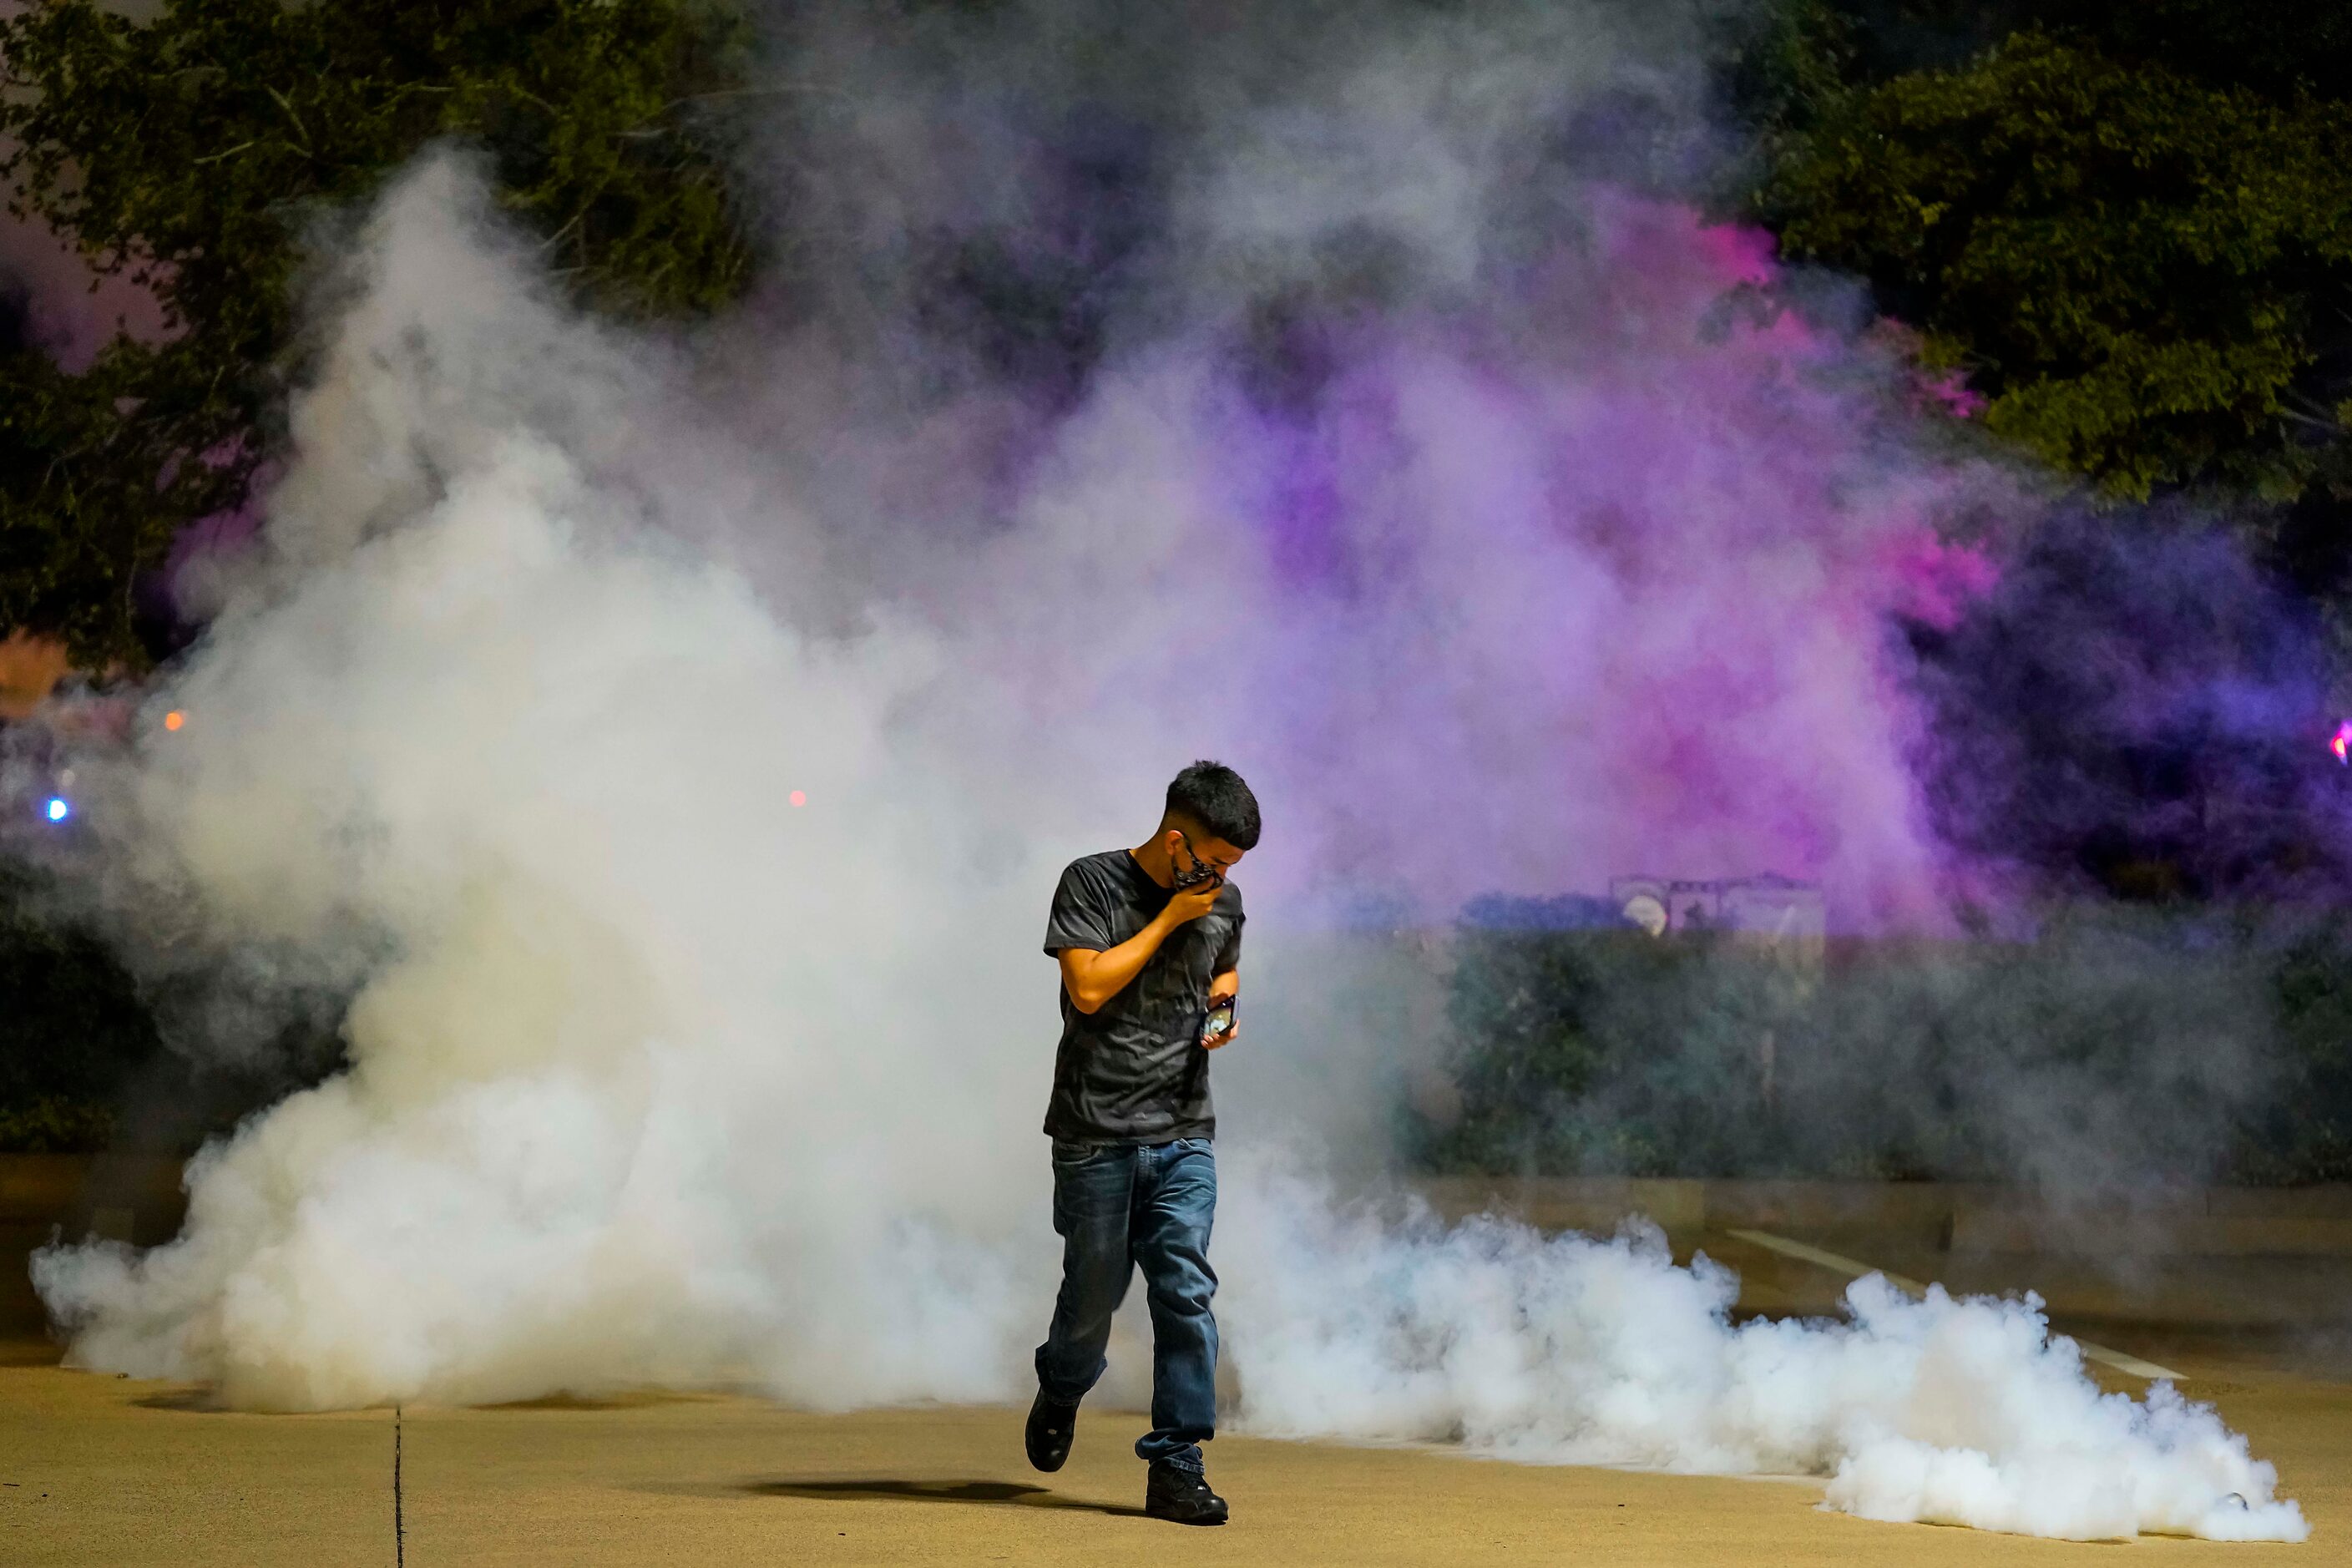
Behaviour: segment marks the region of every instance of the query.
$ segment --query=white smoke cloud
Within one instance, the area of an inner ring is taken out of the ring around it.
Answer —
[[[1849,1322],[1728,1321],[1738,1280],[1705,1257],[1676,1268],[1659,1233],[1643,1226],[1604,1241],[1486,1217],[1449,1228],[1419,1213],[1401,1221],[1335,1206],[1322,1189],[1275,1170],[1250,1166],[1244,1198],[1221,1225],[1222,1268],[1238,1283],[1221,1305],[1242,1375],[1247,1425],[1267,1435],[1445,1441],[1523,1462],[1628,1465],[1693,1473],[1829,1475],[1828,1505],[1868,1519],[1945,1523],[2074,1540],[2167,1533],[2224,1540],[2304,1540],[2308,1530],[2294,1502],[2274,1500],[2275,1473],[2211,1412],[2159,1384],[2144,1403],[2097,1389],[2072,1341],[2051,1335],[2035,1300],[1954,1300],[1937,1288],[1916,1302],[1873,1275],[1848,1290]]]
[[[131,1268],[107,1255],[43,1266],[53,1300],[97,1317],[77,1353],[149,1370],[203,1368],[238,1404],[307,1409],[435,1393],[475,1400],[576,1380],[678,1375],[731,1363],[816,1401],[1002,1389],[999,1347],[969,1342],[1003,1264],[961,1241],[1005,1228],[1003,1128],[1030,1121],[1043,1081],[1003,1070],[1016,1036],[984,1026],[942,1040],[962,1006],[1010,1019],[1034,968],[965,928],[1013,930],[1018,876],[995,893],[930,836],[936,776],[893,754],[882,721],[934,657],[913,630],[825,647],[787,632],[741,582],[627,524],[507,382],[565,363],[599,388],[628,379],[617,361],[566,359],[566,328],[479,237],[479,191],[446,162],[409,181],[368,237],[366,296],[299,417],[306,447],[272,510],[272,560],[169,690],[193,721],[91,791],[95,816],[133,835],[117,847],[150,884],[192,886],[222,942],[353,943],[377,957],[347,1021],[352,1070],[287,1102],[197,1164],[186,1240]],[[895,1317],[894,1352],[879,1368],[837,1354]],[[894,1290],[900,1255],[919,1255],[934,1289]]]
[[[404,175],[362,236],[257,561],[204,642],[153,696],[192,718],[97,773],[88,807],[120,885],[201,913],[205,942],[284,952],[362,982],[348,1018],[349,1070],[261,1115],[194,1163],[184,1237],[142,1256],[105,1244],[43,1253],[36,1277],[80,1365],[214,1381],[230,1404],[275,1410],[508,1398],[649,1382],[747,1385],[811,1405],[1021,1398],[1057,1273],[1036,1138],[1050,1060],[1052,967],[1036,952],[1044,893],[1064,858],[1137,835],[1175,766],[1220,746],[1267,796],[1269,840],[1248,867],[1256,932],[1360,862],[1436,900],[1502,872],[1556,887],[1639,839],[1617,816],[1657,785],[1611,771],[1656,718],[1628,664],[1715,680],[1682,645],[1706,625],[1753,657],[1722,728],[1779,791],[1778,817],[1852,821],[1823,863],[1891,905],[1934,871],[1901,761],[1906,718],[1872,659],[1874,598],[1838,588],[1936,489],[1850,444],[1831,496],[1767,461],[1774,420],[1809,442],[1847,431],[1870,395],[1790,387],[1764,426],[1746,422],[1754,364],[1722,375],[1693,329],[1706,268],[1662,286],[1600,247],[1550,321],[1586,327],[1559,353],[1466,354],[1431,331],[1372,353],[1360,408],[1307,442],[1331,471],[1359,578],[1297,594],[1245,531],[1255,489],[1292,458],[1253,451],[1212,360],[1141,348],[1044,437],[1002,516],[907,531],[906,498],[973,500],[952,478],[972,408],[866,429],[857,398],[810,414],[854,377],[799,339],[775,344],[780,390],[710,393],[693,347],[589,329],[553,303],[461,162],[441,157]],[[2302,1536],[2301,1516],[2209,1411],[2101,1396],[2027,1306],[1854,1296],[1852,1325],[1727,1324],[1727,1276],[1674,1268],[1654,1245],[1375,1223],[1244,1149],[1230,1160],[1218,1254],[1245,1427],[1292,1436],[1447,1439],[1519,1459],[1820,1473],[1847,1511],[2057,1535]],[[1562,534],[1550,507],[1558,442],[1599,475],[1581,494],[1606,519],[1645,506],[1647,533]],[[1664,402],[1702,437],[1639,465],[1612,411]],[[1731,801],[1679,845],[1714,855],[1772,828]],[[1299,1044],[1255,1034],[1219,1063],[1228,1101],[1251,1097],[1250,1056]],[[1643,208],[1610,233],[1653,249],[1703,243]],[[1256,1104],[1227,1120],[1271,1131],[1315,1108]],[[1777,520],[1818,501],[1822,525],[1791,537]]]

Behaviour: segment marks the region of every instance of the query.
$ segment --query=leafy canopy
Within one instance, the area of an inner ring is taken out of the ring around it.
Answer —
[[[1826,6],[1802,6],[1760,53],[1784,132],[1756,204],[1791,255],[1866,273],[1887,309],[1925,331],[1931,361],[1965,369],[1989,401],[1987,423],[2051,461],[2136,498],[2159,487],[2221,483],[2284,500],[2320,479],[2352,480],[2352,109],[2294,83],[2269,92],[2196,77],[2148,58],[2126,60],[2034,30],[2014,34],[1966,64],[1853,84],[1854,35]]]
[[[172,334],[160,343],[115,340],[85,374],[67,374],[33,343],[0,344],[10,395],[0,407],[0,625],[62,633],[84,661],[139,660],[133,586],[189,521],[240,505],[275,434],[269,423],[289,366],[301,237],[320,207],[362,197],[383,174],[434,139],[461,137],[488,150],[504,205],[543,236],[551,264],[589,304],[632,314],[704,310],[732,296],[749,274],[748,226],[726,183],[724,106],[741,90],[749,43],[739,14],[696,0],[170,0],[153,19],[136,23],[88,0],[39,0],[0,25],[0,162],[17,215],[45,218],[104,273],[126,273],[156,291]]]

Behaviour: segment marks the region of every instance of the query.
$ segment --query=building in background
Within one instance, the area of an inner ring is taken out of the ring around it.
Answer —
[[[1748,879],[1709,880],[1674,879],[1646,876],[1626,876],[1611,879],[1610,900],[1626,921],[1656,935],[1701,931],[1729,932],[1810,950],[1817,956],[1826,942],[1825,905],[1820,887],[1769,874]]]
[[[1746,879],[1689,880],[1638,876],[1612,878],[1610,897],[1624,920],[1657,937],[1700,931],[1727,933],[1735,943],[1774,960],[1762,971],[1762,981],[1781,1006],[1801,1004],[1818,984],[1827,952],[1825,903],[1819,886],[1769,874]],[[1777,1100],[1779,1031],[1769,1026],[1759,1030],[1754,1047],[1761,1101],[1769,1110]]]

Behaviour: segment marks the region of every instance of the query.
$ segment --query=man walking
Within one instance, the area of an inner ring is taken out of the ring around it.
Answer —
[[[1228,1505],[1207,1486],[1200,1445],[1214,1436],[1217,1332],[1210,1304],[1217,1281],[1206,1258],[1217,1191],[1207,1053],[1234,1038],[1243,900],[1226,878],[1260,837],[1259,805],[1240,774],[1206,760],[1184,769],[1170,785],[1158,831],[1141,846],[1085,857],[1066,867],[1053,900],[1045,948],[1060,962],[1063,1027],[1045,1131],[1053,1139],[1054,1225],[1065,1240],[1063,1280],[1047,1337],[1035,1354],[1039,1388],[1024,1433],[1029,1461],[1042,1472],[1060,1469],[1071,1447],[1077,1405],[1103,1373],[1111,1320],[1139,1265],[1145,1278],[1154,1340],[1151,1429],[1135,1447],[1149,1467],[1145,1510],[1153,1517],[1195,1524],[1223,1524]]]

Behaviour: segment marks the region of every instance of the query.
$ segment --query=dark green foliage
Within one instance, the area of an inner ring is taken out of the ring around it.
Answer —
[[[1440,1167],[1645,1175],[1734,1173],[1804,1166],[1818,1152],[1793,1147],[1780,1112],[1787,1044],[1817,1017],[1808,972],[1727,940],[1696,933],[1664,942],[1629,930],[1554,932],[1465,931],[1459,941],[1451,1013],[1460,1118],[1428,1144],[1428,1157]]]
[[[45,1097],[19,1102],[0,1101],[0,1153],[81,1153],[103,1152],[111,1145],[118,1115],[111,1102]]]
[[[1776,47],[1808,65],[1779,68],[1774,110],[1801,127],[1786,136],[1757,205],[1791,255],[1867,273],[1891,311],[1925,331],[1930,362],[1964,368],[1990,402],[1986,423],[2057,466],[2087,473],[2116,492],[2145,497],[2154,487],[2220,482],[2284,500],[2320,479],[2352,479],[2344,456],[2352,429],[2352,367],[2339,354],[2352,289],[2352,108],[2309,93],[2284,100],[2105,55],[2035,31],[2018,34],[1959,69],[1910,72],[1873,86],[1833,89],[1843,32],[1823,21],[1818,35],[1783,35]]]
[[[588,303],[633,313],[705,310],[740,289],[750,266],[745,229],[722,174],[722,105],[740,90],[748,45],[738,16],[696,0],[363,0],[290,6],[277,0],[176,0],[143,25],[85,0],[39,0],[0,26],[0,132],[17,144],[4,161],[20,211],[38,214],[106,272],[125,272],[156,290],[175,336],[162,344],[114,343],[86,376],[64,375],[36,349],[19,346],[0,363],[10,395],[0,410],[0,625],[64,631],[82,661],[135,658],[131,585],[188,520],[236,505],[269,448],[293,343],[295,289],[306,228],[331,206],[364,196],[386,173],[431,141],[457,137],[488,151],[504,205],[543,236],[553,266]]]
[[[248,955],[247,963],[139,948],[143,967],[136,976],[117,959],[102,930],[90,930],[67,914],[55,870],[0,858],[0,1152],[88,1152],[111,1148],[183,1154],[298,1089],[317,1083],[347,1067],[339,1025],[352,1001],[348,983],[315,983],[303,989],[273,973],[265,955]]]
[[[249,465],[181,461],[188,444],[228,440],[238,421],[234,396],[202,371],[195,344],[182,342],[149,347],[117,342],[84,374],[68,374],[40,347],[19,343],[0,353],[0,628],[26,626],[62,637],[83,662],[96,666],[135,656],[133,589],[139,569],[159,558],[183,522],[236,504]]]
[[[1454,984],[1459,1115],[1425,1130],[1424,1159],[1442,1169],[1647,1175],[2039,1180],[2058,1183],[2344,1180],[2352,1163],[2352,923],[2337,921],[2279,934],[2201,913],[2105,908],[2060,911],[2033,942],[1843,942],[1818,969],[1729,937],[1664,940],[1618,932],[1464,932]]]
[[[154,1026],[121,966],[92,939],[35,918],[26,903],[30,884],[23,875],[0,866],[0,1152],[68,1152],[103,1148],[110,1138],[118,1105],[132,1077],[159,1054]]]
[[[1454,1071],[1463,1110],[1439,1159],[1503,1169],[1527,1161],[1544,1168],[1579,1169],[1595,1163],[1645,1171],[1658,1164],[1650,1130],[1613,1121],[1600,1125],[1581,1113],[1640,1051],[1635,1042],[1699,972],[1686,945],[1661,943],[1638,931],[1473,931],[1464,933],[1448,1021],[1464,1047]],[[1687,1035],[1667,1019],[1677,1038]]]
[[[2157,66],[2210,83],[2284,98],[2302,93],[2339,98],[2352,96],[2352,11],[2332,0],[1783,0],[1783,4],[1737,18],[1747,27],[1736,68],[1738,97],[1751,111],[1762,104],[1785,110],[1792,100],[1766,89],[1785,87],[1793,58],[1804,71],[1828,66],[1837,84],[1874,86],[1908,72],[1957,68],[2017,33],[2034,28],[2125,62]]]
[[[2352,1181],[2352,918],[2338,915],[2288,946],[2275,972],[2274,983],[2286,1071],[2272,1111],[2254,1125],[2242,1163],[2251,1179],[2278,1181]]]

